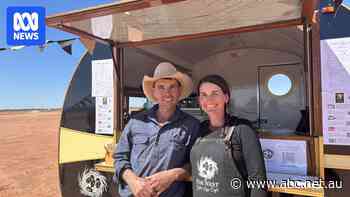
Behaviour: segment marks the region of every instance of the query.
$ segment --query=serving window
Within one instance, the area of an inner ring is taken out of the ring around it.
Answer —
[[[217,74],[223,76],[229,84],[232,96],[229,107],[229,112],[236,116],[250,120],[256,129],[265,135],[286,136],[302,135],[306,137],[310,135],[308,119],[307,71],[304,62],[304,49],[303,28],[295,26],[294,27],[237,34],[179,41],[139,47],[124,48],[125,87],[133,88],[142,94],[140,86],[144,75],[152,76],[154,69],[160,62],[167,61],[172,63],[181,71],[186,73],[192,77],[195,87],[200,79],[209,74]],[[200,110],[197,98],[197,93],[194,87],[193,95],[178,103],[183,109],[201,120],[206,119],[206,114]]]

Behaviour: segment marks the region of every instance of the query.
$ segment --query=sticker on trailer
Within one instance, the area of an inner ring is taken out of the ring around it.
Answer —
[[[103,192],[107,191],[107,181],[106,177],[102,175],[94,169],[93,168],[89,169],[86,168],[80,175],[79,173],[78,180],[81,194],[92,197],[101,197],[103,193]]]

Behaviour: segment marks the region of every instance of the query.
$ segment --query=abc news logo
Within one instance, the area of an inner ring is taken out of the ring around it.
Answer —
[[[39,38],[38,32],[35,31],[37,31],[39,27],[38,22],[38,14],[36,13],[29,14],[28,12],[24,12],[23,14],[16,12],[13,17],[14,17],[13,21],[14,37],[15,40],[20,40],[31,39],[38,40]],[[28,20],[27,25],[25,24],[24,20]],[[22,30],[25,32],[20,32]]]
[[[12,45],[41,45],[45,43],[45,8],[41,7],[7,7],[7,44]]]

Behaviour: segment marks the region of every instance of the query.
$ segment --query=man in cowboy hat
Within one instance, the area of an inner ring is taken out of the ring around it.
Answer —
[[[146,197],[151,196],[174,197],[184,197],[185,185],[184,181],[190,176],[186,167],[189,163],[189,157],[191,148],[197,138],[199,129],[199,121],[188,114],[180,110],[177,106],[178,101],[185,98],[191,94],[193,85],[191,79],[185,74],[177,71],[172,64],[164,62],[159,64],[155,69],[153,77],[144,76],[143,83],[143,91],[147,98],[156,104],[153,108],[147,111],[139,113],[132,117],[124,129],[115,151],[114,155],[116,171],[115,174],[115,179],[119,180],[119,193],[122,197],[127,196],[139,196]]]

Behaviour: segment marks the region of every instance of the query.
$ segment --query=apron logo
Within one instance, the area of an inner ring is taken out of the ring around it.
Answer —
[[[106,177],[105,177],[95,170],[93,169],[86,169],[80,174],[79,174],[78,178],[80,189],[80,191],[83,195],[93,197],[101,197],[103,193],[103,192],[107,190],[107,184]]]
[[[199,172],[199,176],[205,179],[209,180],[213,178],[214,178],[214,176],[218,174],[218,170],[217,163],[214,161],[209,157],[201,157],[201,158],[197,163],[197,168]]]

